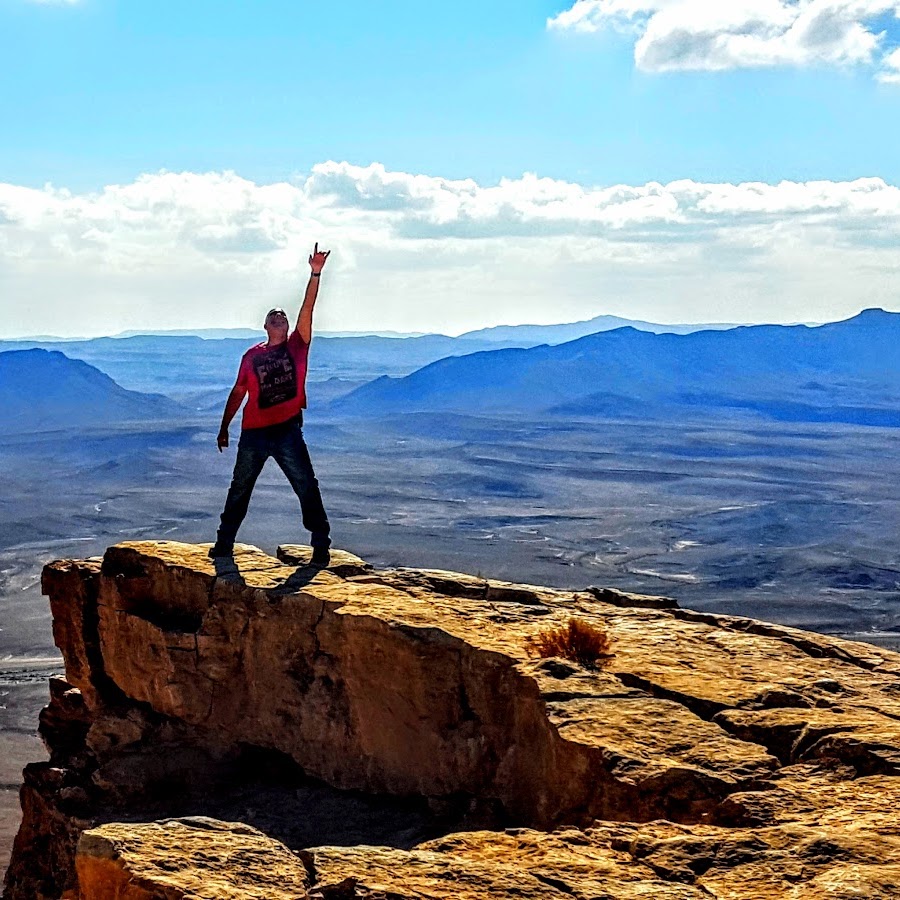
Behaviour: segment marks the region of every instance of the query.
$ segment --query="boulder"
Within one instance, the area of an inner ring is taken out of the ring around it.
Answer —
[[[186,879],[207,877],[164,853],[176,833],[193,842],[250,840],[249,826],[293,855],[322,844],[386,844],[382,849],[320,848],[296,870],[305,890],[325,896],[406,896],[400,889],[436,897],[455,878],[472,885],[470,896],[554,896],[549,891],[589,896],[778,896],[776,885],[845,879],[865,865],[873,898],[889,871],[898,814],[890,801],[900,760],[899,654],[747,619],[694,613],[667,600],[598,589],[563,591],[430,570],[376,569],[354,555],[334,550],[327,568],[310,566],[311,548],[284,546],[275,557],[239,544],[233,559],[208,559],[208,546],[143,540],[115,545],[99,560],[55,562],[44,569],[56,639],[66,662],[66,681],[56,685],[42,726],[52,760],[27,769],[23,797],[25,817],[7,878],[7,898],[57,896],[98,882],[93,872],[131,871],[136,846],[148,866],[175,867]],[[609,642],[609,655],[591,662],[564,644],[547,659],[536,650],[544,636],[574,622]],[[569,861],[536,875],[526,860],[548,854]],[[786,849],[792,841],[814,848],[801,866]],[[735,893],[743,883],[765,885],[767,894]],[[480,838],[444,836],[459,829],[478,830]],[[211,816],[240,824],[206,827]]]

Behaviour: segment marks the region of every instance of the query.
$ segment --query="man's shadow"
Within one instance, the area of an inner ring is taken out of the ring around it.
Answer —
[[[281,593],[295,593],[312,582],[317,575],[326,570],[321,566],[317,566],[307,563],[296,568],[291,574],[281,581],[266,587],[265,590]],[[247,586],[246,580],[235,558],[231,557],[217,557],[213,560],[216,576],[226,582],[240,586]]]

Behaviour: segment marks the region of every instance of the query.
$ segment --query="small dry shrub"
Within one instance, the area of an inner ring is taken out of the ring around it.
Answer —
[[[543,658],[560,657],[577,663],[587,668],[599,668],[611,659],[613,655],[610,651],[610,639],[603,629],[583,620],[573,618],[565,625],[544,631],[529,639],[528,644],[530,648]]]

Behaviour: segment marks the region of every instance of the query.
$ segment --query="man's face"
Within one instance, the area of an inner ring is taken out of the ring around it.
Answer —
[[[267,332],[277,334],[283,331],[286,332],[288,327],[288,322],[286,314],[283,310],[272,310],[267,316],[265,322],[265,328]]]

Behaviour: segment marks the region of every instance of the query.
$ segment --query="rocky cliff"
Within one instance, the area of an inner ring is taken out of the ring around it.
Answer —
[[[900,655],[751,620],[689,612],[664,599],[594,589],[575,593],[497,582],[460,574],[404,569],[378,571],[350,554],[335,553],[328,570],[308,567],[309,548],[281,547],[277,559],[245,546],[229,563],[208,560],[205,547],[163,542],[117,544],[101,559],[53,562],[43,573],[67,677],[54,680],[40,726],[52,759],[27,767],[22,791],[23,821],[7,877],[7,900],[26,898],[477,898],[799,898],[900,897]],[[587,655],[558,636],[573,624],[608,641],[608,656]]]

